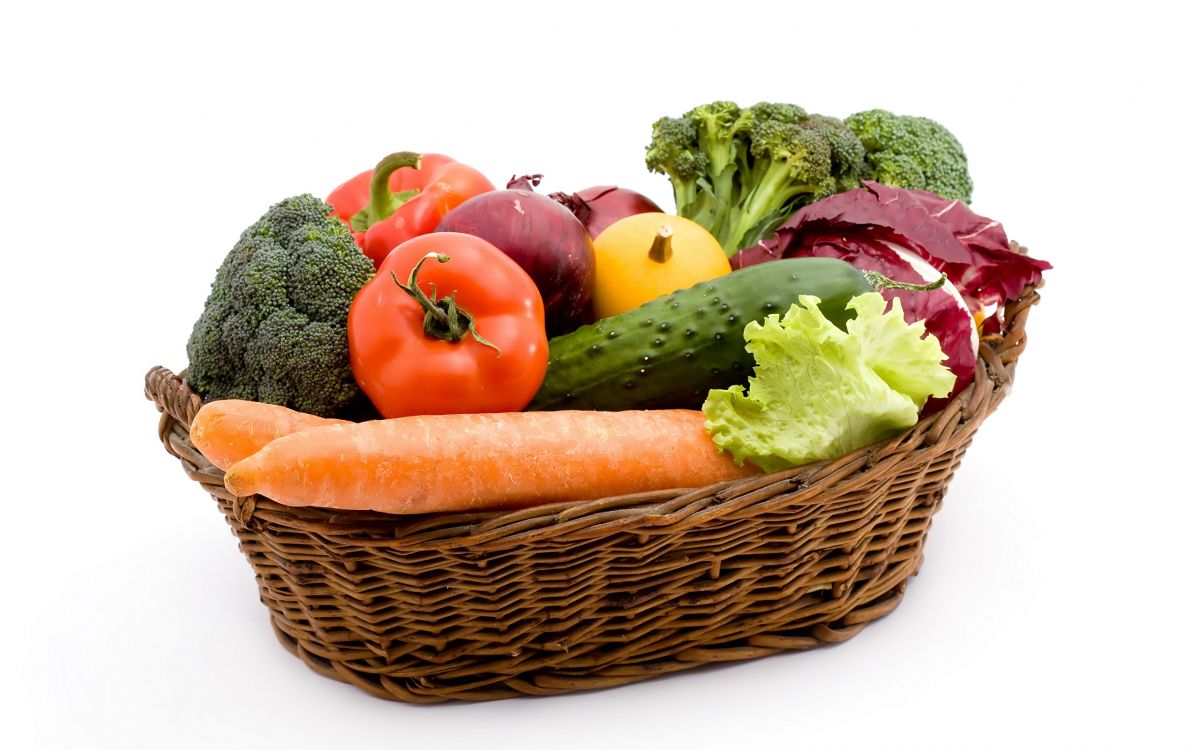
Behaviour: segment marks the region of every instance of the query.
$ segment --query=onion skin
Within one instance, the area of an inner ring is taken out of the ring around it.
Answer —
[[[593,240],[612,223],[632,215],[644,213],[663,213],[662,209],[650,199],[635,191],[615,186],[594,186],[569,195],[561,192],[553,193],[549,197],[567,206],[585,226]]]
[[[461,232],[479,237],[494,245],[515,261],[530,275],[542,296],[548,334],[552,336],[568,332],[592,320],[592,302],[595,272],[594,250],[586,228],[567,208],[545,196],[527,189],[508,189],[481,194],[466,201],[445,215],[434,232]]]

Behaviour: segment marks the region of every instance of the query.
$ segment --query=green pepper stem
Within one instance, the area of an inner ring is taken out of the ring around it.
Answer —
[[[887,289],[896,289],[912,291],[931,291],[941,287],[947,282],[947,277],[944,273],[934,282],[922,285],[903,282],[893,279],[875,271],[869,270],[863,272],[864,277],[878,292]]]
[[[416,301],[424,312],[423,331],[427,336],[451,343],[457,343],[469,334],[478,342],[494,349],[502,357],[502,350],[477,332],[473,316],[464,308],[458,305],[455,291],[449,296],[438,299],[436,285],[432,285],[432,297],[424,293],[417,282],[417,276],[422,265],[430,258],[436,258],[439,263],[445,263],[451,260],[450,256],[438,253],[429,253],[421,258],[416,264],[410,274],[407,285],[401,283],[393,271],[390,277],[398,287]]]
[[[660,263],[666,263],[671,257],[673,253],[671,243],[674,232],[669,225],[664,225],[659,228],[653,241],[649,251],[649,258],[654,261]]]

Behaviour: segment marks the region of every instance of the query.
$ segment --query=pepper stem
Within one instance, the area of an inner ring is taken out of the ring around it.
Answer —
[[[947,282],[947,276],[943,273],[938,280],[927,284],[921,285],[898,281],[872,270],[863,271],[864,278],[878,291],[886,289],[896,289],[912,291],[931,291],[941,287]]]
[[[671,257],[673,253],[671,242],[674,233],[671,227],[667,225],[663,225],[659,229],[653,241],[649,251],[649,258],[654,261],[660,263],[666,263]]]
[[[424,293],[417,282],[417,276],[422,265],[430,258],[436,258],[439,263],[445,263],[451,260],[450,256],[439,253],[429,253],[418,261],[410,274],[407,285],[401,283],[394,272],[390,272],[393,282],[403,291],[415,300],[424,312],[423,331],[427,336],[451,343],[457,343],[469,334],[478,342],[494,349],[502,357],[502,351],[494,344],[477,332],[474,318],[466,309],[459,306],[456,299],[456,292],[452,292],[450,296],[438,299],[435,284],[432,288],[432,297]]]
[[[421,153],[404,151],[391,154],[383,158],[376,166],[372,176],[370,187],[370,199],[368,205],[351,218],[351,229],[355,231],[365,231],[373,224],[390,216],[401,206],[420,192],[419,190],[409,190],[396,193],[390,189],[390,177],[397,170],[405,167],[420,168]]]

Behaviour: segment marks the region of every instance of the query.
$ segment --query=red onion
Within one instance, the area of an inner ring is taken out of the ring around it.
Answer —
[[[550,197],[568,207],[585,226],[593,239],[612,223],[628,216],[643,213],[661,213],[662,209],[647,197],[633,190],[612,186],[596,186],[579,191],[570,195],[560,192],[552,193]]]
[[[518,263],[531,277],[542,295],[548,334],[555,335],[571,331],[590,320],[595,269],[594,253],[588,233],[582,223],[565,207],[545,196],[532,191],[532,186],[526,181],[527,190],[518,187],[480,194],[466,201],[445,215],[434,231],[454,231],[474,235],[490,242]],[[537,177],[525,179],[537,184]]]

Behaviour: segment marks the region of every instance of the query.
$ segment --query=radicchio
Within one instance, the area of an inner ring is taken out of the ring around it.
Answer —
[[[873,270],[898,281],[923,284],[942,271],[952,283],[932,292],[883,290],[886,299],[900,299],[908,322],[924,320],[927,329],[937,337],[947,358],[946,364],[957,377],[952,396],[972,381],[978,348],[976,320],[992,316],[1006,300],[1015,299],[1027,284],[1037,284],[1049,264],[1012,251],[1001,224],[978,215],[962,204],[924,191],[906,190],[866,181],[861,188],[834,195],[804,207],[783,224],[772,237],[737,253],[731,261],[735,269],[779,258],[813,256],[840,258],[863,270]]]
[[[805,235],[817,224],[852,234],[868,226],[886,228],[903,238],[902,243],[946,275],[959,290],[973,310],[992,309],[1018,297],[1026,285],[1040,283],[1042,272],[1051,268],[1050,264],[1013,251],[1001,223],[977,214],[960,201],[947,199],[926,191],[901,189],[865,180],[861,188],[834,195],[804,207],[781,226],[775,236],[735,255],[734,268],[738,267],[738,258],[745,257],[741,265],[751,265],[762,260],[794,254],[791,250],[803,246]]]

